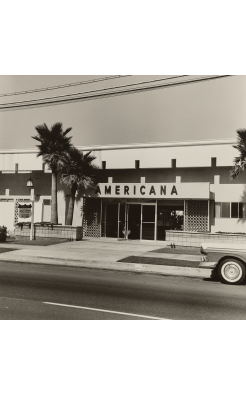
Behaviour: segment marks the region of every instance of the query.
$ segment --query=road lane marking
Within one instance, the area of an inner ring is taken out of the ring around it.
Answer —
[[[92,308],[80,306],[71,305],[63,304],[48,302],[43,302],[44,304],[60,306],[65,307],[75,308],[80,309],[94,311],[121,315],[137,317],[142,318],[157,320],[168,320],[170,319],[157,317],[141,315],[128,313],[115,311],[100,309]]]

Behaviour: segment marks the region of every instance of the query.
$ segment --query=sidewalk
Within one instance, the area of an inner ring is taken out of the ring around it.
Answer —
[[[83,239],[85,240],[74,242],[68,242],[49,246],[23,245],[4,243],[0,244],[1,248],[12,248],[16,250],[6,252],[0,254],[0,261],[24,262],[46,264],[69,266],[125,271],[148,273],[167,275],[207,278],[211,277],[211,270],[207,269],[201,269],[197,267],[181,267],[177,265],[177,261],[184,262],[197,262],[197,266],[200,259],[198,249],[197,255],[180,254],[169,248],[168,253],[154,252],[152,251],[167,247],[165,242],[143,242],[131,240],[126,240],[118,241],[114,239]],[[155,264],[156,258],[160,260],[169,259],[168,266],[164,264]],[[131,258],[137,258],[138,263],[130,262]],[[170,260],[176,262],[174,266],[171,266]],[[147,260],[150,263],[141,263],[141,258],[143,262]]]

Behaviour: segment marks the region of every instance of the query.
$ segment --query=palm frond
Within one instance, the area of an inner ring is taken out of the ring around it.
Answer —
[[[61,181],[63,183],[70,187],[70,188],[76,183],[78,187],[82,187],[86,189],[90,187],[95,188],[97,184],[96,179],[96,172],[98,168],[95,164],[92,163],[96,158],[89,152],[85,154],[81,151],[74,147],[71,147],[68,152],[68,157],[64,160],[64,164],[61,171],[62,172]]]
[[[66,158],[67,152],[71,147],[71,137],[66,136],[73,128],[69,128],[63,133],[62,123],[57,122],[49,129],[46,124],[36,126],[35,128],[38,134],[31,137],[41,144],[36,146],[39,150],[37,156],[42,156],[44,161],[51,169],[53,171],[59,170],[63,166],[63,162]]]
[[[234,163],[233,167],[232,168],[229,172],[229,179],[234,180],[239,174],[245,170],[246,164],[246,129],[240,129],[238,130],[237,131],[237,144],[232,146],[239,151],[239,156],[235,157],[233,161]]]

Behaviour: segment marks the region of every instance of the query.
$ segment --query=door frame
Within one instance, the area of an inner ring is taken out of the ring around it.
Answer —
[[[157,200],[154,201],[156,202],[149,202],[151,203],[145,202],[135,202],[127,201],[124,203],[125,209],[125,216],[124,214],[125,222],[125,227],[127,232],[128,232],[129,214],[129,205],[139,205],[141,206],[140,223],[140,242],[143,241],[142,238],[142,228],[143,220],[142,222],[143,216],[143,205],[155,206],[155,222],[150,222],[155,224],[154,225],[154,240],[148,240],[151,241],[156,241],[157,237]],[[118,202],[118,223],[117,236],[118,240],[125,239],[120,237],[120,211],[121,207],[119,206],[123,203]]]
[[[157,235],[157,199],[155,203],[149,203],[147,202],[141,203],[141,220],[140,237],[140,241],[142,241],[142,228],[143,220],[142,222],[143,216],[143,206],[145,205],[149,205],[155,206],[155,221],[153,222],[143,222],[146,223],[154,223],[154,239],[153,241],[156,241]],[[153,240],[149,240],[151,241]]]

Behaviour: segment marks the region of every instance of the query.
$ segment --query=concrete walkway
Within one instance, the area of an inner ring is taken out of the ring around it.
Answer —
[[[211,275],[211,270],[205,269],[149,264],[117,262],[117,261],[130,256],[137,256],[185,260],[188,261],[195,261],[199,260],[199,256],[182,254],[162,253],[155,253],[151,251],[167,246],[165,242],[147,242],[128,240],[118,241],[114,239],[83,239],[85,240],[74,242],[69,242],[48,246],[26,245],[21,245],[9,243],[1,243],[1,248],[14,248],[15,250],[0,254],[0,261],[25,262],[57,265],[104,269],[137,272],[194,277],[209,278]]]

